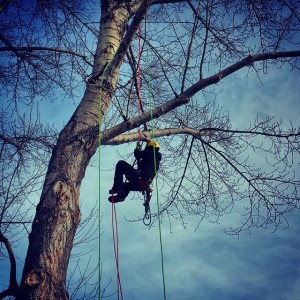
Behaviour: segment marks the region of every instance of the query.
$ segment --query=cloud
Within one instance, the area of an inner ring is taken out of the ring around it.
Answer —
[[[300,276],[300,259],[299,240],[300,222],[296,212],[288,216],[290,227],[286,230],[279,229],[274,233],[261,229],[253,229],[251,235],[244,231],[239,237],[226,235],[223,230],[240,223],[243,204],[242,200],[234,212],[221,218],[219,224],[212,224],[204,219],[198,230],[194,231],[197,217],[187,218],[186,230],[178,223],[172,223],[171,234],[167,218],[163,220],[162,229],[163,256],[167,299],[173,300],[192,299],[203,300],[237,300],[242,299],[269,300],[297,300],[299,296]],[[135,193],[131,193],[129,199],[117,205],[119,236],[120,268],[124,299],[142,299],[146,300],[163,299],[162,271],[158,223],[149,230],[142,222],[129,222],[125,220],[143,216],[142,199]],[[260,113],[264,115],[269,114],[297,121],[299,114],[299,106],[295,92],[296,79],[283,73],[264,78],[264,87],[257,87],[258,80],[253,76],[246,78],[240,73],[235,78],[238,84],[226,81],[220,102],[224,108],[230,110],[234,126],[247,127],[248,121]],[[102,288],[112,280],[107,290],[107,295],[116,291],[116,269],[113,250],[111,227],[111,204],[107,201],[108,191],[112,184],[115,164],[119,158],[115,149],[123,153],[131,152],[130,147],[105,147],[101,153],[101,176],[100,181],[96,155],[93,167],[88,168],[82,186],[80,199],[83,217],[100,202],[102,221],[100,225],[101,237],[100,236],[101,251],[99,252],[97,239],[91,244],[82,246],[84,250],[90,249],[95,265],[100,256],[103,268],[103,277]],[[0,260],[1,280],[3,275],[3,270],[9,267]]]

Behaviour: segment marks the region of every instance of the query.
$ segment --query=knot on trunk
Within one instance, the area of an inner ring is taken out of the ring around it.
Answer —
[[[64,199],[65,197],[69,198],[68,191],[68,186],[65,182],[61,181],[58,181],[54,184],[53,189],[53,190],[58,200],[62,201],[68,199]]]
[[[39,285],[43,282],[45,278],[45,274],[42,272],[36,270],[32,270],[26,275],[25,280],[25,284],[29,286],[35,286]]]

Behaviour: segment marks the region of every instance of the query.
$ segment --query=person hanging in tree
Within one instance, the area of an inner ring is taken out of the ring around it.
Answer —
[[[142,191],[150,185],[156,174],[159,169],[160,162],[162,157],[161,153],[159,151],[160,146],[158,142],[154,141],[148,141],[146,145],[144,150],[141,150],[141,147],[139,143],[134,151],[134,155],[137,161],[137,169],[136,169],[125,161],[121,160],[117,163],[115,171],[114,179],[114,183],[112,189],[108,191],[111,195],[108,200],[115,203],[124,201],[128,195],[130,191]],[[124,183],[123,179],[124,174],[127,181]]]

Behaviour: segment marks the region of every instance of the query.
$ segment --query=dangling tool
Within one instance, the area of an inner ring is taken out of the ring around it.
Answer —
[[[143,191],[144,198],[144,202],[143,205],[145,208],[145,213],[143,219],[143,221],[144,225],[149,226],[151,223],[151,216],[150,205],[151,195],[152,197],[151,191]]]

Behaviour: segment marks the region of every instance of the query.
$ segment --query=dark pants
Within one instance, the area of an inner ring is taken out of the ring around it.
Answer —
[[[115,171],[114,182],[112,190],[115,192],[122,191],[122,196],[127,197],[130,191],[138,191],[140,190],[139,181],[139,171],[129,164],[125,161],[121,160],[117,163]],[[124,174],[127,181],[127,182],[124,183],[123,178],[124,180]]]

